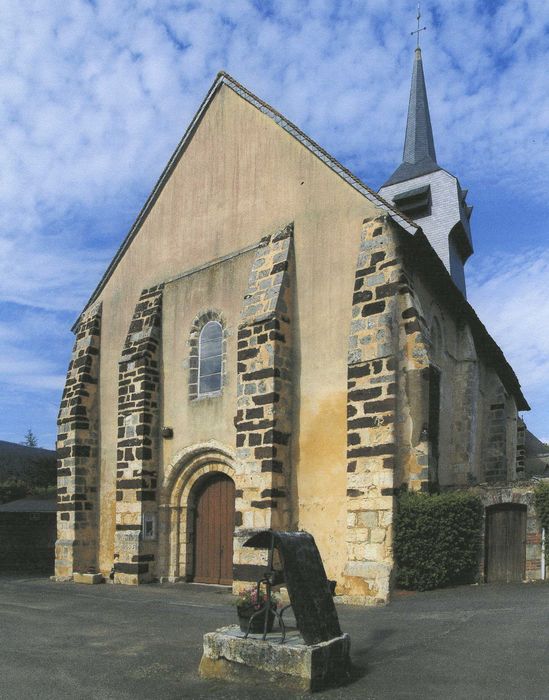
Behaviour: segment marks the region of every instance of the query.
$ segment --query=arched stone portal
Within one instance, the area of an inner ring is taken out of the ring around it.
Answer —
[[[159,548],[161,579],[173,582],[193,579],[194,569],[195,510],[197,503],[209,482],[215,483],[217,475],[223,475],[232,482],[232,515],[234,523],[234,479],[235,473],[233,453],[222,445],[212,442],[187,448],[178,453],[166,470],[161,498],[160,515]]]
[[[511,536],[516,541],[509,543],[515,553],[516,565],[512,565],[512,569],[522,573],[521,580],[537,580],[546,578],[542,560],[541,524],[535,509],[533,485],[525,483],[510,487],[473,487],[472,492],[479,496],[484,506],[485,521],[482,530],[482,544],[479,565],[481,579],[487,582],[497,580],[498,572],[490,572],[489,567],[490,550],[494,561],[494,548],[498,543],[490,540],[490,532],[502,528],[497,518],[510,519],[511,523],[504,523],[503,527],[511,531]],[[491,515],[495,515],[496,519],[491,519]],[[524,532],[524,515],[526,531]],[[505,510],[510,511],[505,515]],[[504,546],[502,551],[506,551]]]

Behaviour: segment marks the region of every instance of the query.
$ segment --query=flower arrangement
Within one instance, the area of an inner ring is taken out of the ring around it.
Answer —
[[[239,594],[236,603],[237,608],[252,608],[255,610],[259,610],[267,601],[267,595],[265,591],[258,592],[257,585],[243,590]],[[272,593],[271,596],[271,600],[274,607],[278,607],[279,600],[278,596]]]

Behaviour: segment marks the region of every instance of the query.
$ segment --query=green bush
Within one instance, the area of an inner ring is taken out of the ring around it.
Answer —
[[[446,493],[434,495],[411,492],[400,495],[395,523],[395,556],[398,569],[397,585],[408,590],[428,590],[445,586],[474,582],[478,573],[478,560],[481,543],[481,530],[483,519],[483,505],[478,497],[462,493]]]
[[[542,482],[535,486],[534,493],[535,505],[536,511],[541,522],[541,526],[547,531],[549,531],[549,484],[545,482]]]

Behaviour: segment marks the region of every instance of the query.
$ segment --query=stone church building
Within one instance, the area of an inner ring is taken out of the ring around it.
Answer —
[[[520,510],[534,530],[529,497],[514,483],[523,467],[517,459],[517,411],[528,409],[515,374],[466,299],[464,264],[473,251],[467,190],[436,159],[420,51],[416,49],[403,161],[377,194],[284,117],[225,73],[219,74],[130,231],[74,326],[75,342],[58,419],[59,489],[55,576],[62,581],[93,568],[118,583],[187,580],[241,586],[264,572],[259,553],[241,547],[251,528],[303,529],[314,534],[330,578],[337,579],[337,592],[350,602],[386,602],[393,581],[392,524],[399,489],[478,488],[489,509]],[[524,571],[539,578],[540,546],[536,539]]]

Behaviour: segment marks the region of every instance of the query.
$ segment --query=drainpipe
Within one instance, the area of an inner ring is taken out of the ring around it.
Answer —
[[[541,576],[542,580],[545,580],[546,576],[545,563],[545,528],[542,528],[541,547]]]

